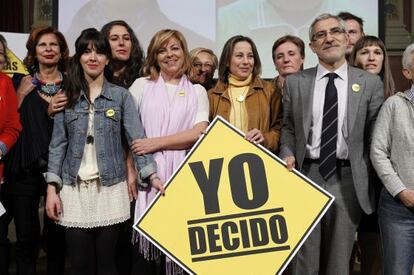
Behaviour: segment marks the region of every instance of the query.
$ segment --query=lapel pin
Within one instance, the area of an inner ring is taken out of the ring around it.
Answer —
[[[115,115],[115,111],[112,109],[108,109],[106,112],[106,116],[109,117],[113,117]]]
[[[360,91],[360,85],[355,83],[355,84],[352,85],[352,90],[357,93],[358,92]]]
[[[178,94],[180,96],[185,96],[185,94],[184,90],[180,90]]]

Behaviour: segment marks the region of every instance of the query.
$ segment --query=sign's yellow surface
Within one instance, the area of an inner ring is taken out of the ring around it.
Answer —
[[[11,76],[15,73],[18,73],[26,75],[29,74],[26,68],[23,63],[11,50],[7,49],[6,52],[6,54],[9,60],[2,71],[10,76]]]
[[[280,274],[332,202],[333,197],[297,172],[289,172],[279,159],[262,147],[248,142],[241,133],[221,118],[216,118],[211,124],[207,134],[196,144],[168,183],[165,197],[158,196],[136,224],[135,228],[180,265],[189,272],[202,275],[213,274]]]

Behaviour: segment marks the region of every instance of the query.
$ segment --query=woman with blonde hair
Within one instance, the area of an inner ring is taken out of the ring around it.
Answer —
[[[218,60],[216,56],[212,50],[205,48],[196,48],[190,51],[191,70],[190,71],[190,80],[194,83],[202,85],[207,91],[215,85],[215,81],[213,80],[214,74],[218,64]]]
[[[199,84],[192,84],[188,77],[190,66],[190,60],[186,40],[178,30],[165,29],[157,32],[151,40],[147,53],[147,59],[144,65],[144,77],[137,79],[129,89],[135,99],[138,107],[147,138],[135,140],[131,147],[134,153],[139,154],[153,153],[158,169],[158,174],[162,181],[167,181],[185,157],[187,150],[189,150],[206,128],[208,124],[208,100],[206,90]],[[153,274],[156,265],[155,261],[161,253],[142,236],[138,236],[138,250],[143,257],[153,263],[145,265],[145,261],[138,262],[140,274]],[[155,196],[155,190],[150,188],[139,192],[135,212],[135,219],[139,218],[147,206]],[[180,268],[167,260],[167,274],[181,272]]]

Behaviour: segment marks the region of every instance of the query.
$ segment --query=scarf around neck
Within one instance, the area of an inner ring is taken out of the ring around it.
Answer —
[[[179,83],[176,87],[173,97],[169,97],[165,81],[160,74],[156,81],[148,81],[144,88],[141,106],[141,118],[144,129],[148,138],[157,137],[162,137],[175,134],[179,132],[191,129],[194,124],[197,111],[197,97],[196,92],[192,84],[185,75],[182,76]],[[157,164],[157,173],[163,182],[167,181],[185,157],[187,150],[164,150],[153,153],[154,160]],[[139,193],[135,208],[135,221],[139,218],[156,195],[157,190],[152,187],[147,190],[139,191]],[[157,257],[149,250],[152,250],[146,240],[142,236],[139,238],[140,246],[139,251],[147,258],[153,258]]]

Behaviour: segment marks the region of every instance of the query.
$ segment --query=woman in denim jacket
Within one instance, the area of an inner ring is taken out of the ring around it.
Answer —
[[[48,215],[66,228],[66,238],[73,274],[112,274],[116,274],[114,253],[120,224],[130,217],[130,207],[123,149],[120,136],[124,133],[129,144],[135,139],[146,137],[134,105],[131,94],[127,90],[106,81],[103,74],[110,55],[110,50],[107,39],[94,28],[84,30],[75,43],[76,52],[70,63],[65,90],[68,97],[68,104],[65,110],[55,116],[54,129],[49,149],[49,161],[46,179],[48,183],[46,210]],[[148,183],[163,192],[162,183],[156,173],[156,165],[150,153],[142,155],[134,155],[134,163],[139,172],[139,183],[145,187]]]

